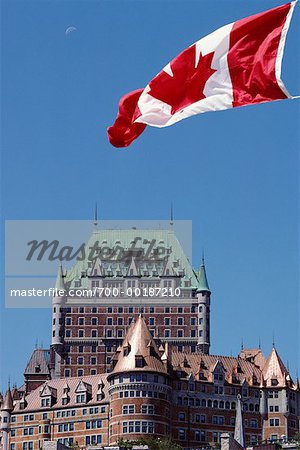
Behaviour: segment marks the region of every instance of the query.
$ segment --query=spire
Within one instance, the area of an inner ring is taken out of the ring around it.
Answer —
[[[4,402],[2,408],[3,411],[9,411],[9,412],[13,410],[13,401],[11,393],[10,386],[9,386],[5,396]]]
[[[198,272],[198,277],[197,275],[198,281],[198,286],[197,291],[199,292],[204,291],[211,292],[209,288],[208,282],[206,274],[205,264],[204,257],[204,251],[202,254],[202,263]]]
[[[174,222],[173,211],[173,202],[171,202],[170,218],[170,225],[172,226]]]
[[[58,271],[55,287],[58,290],[65,290],[64,281],[63,269],[61,263]]]
[[[95,228],[97,227],[98,223],[98,212],[97,201],[95,204],[94,219],[94,224]]]
[[[236,419],[234,435],[234,439],[244,448],[245,447],[244,430],[242,407],[242,405],[240,393],[237,397]]]

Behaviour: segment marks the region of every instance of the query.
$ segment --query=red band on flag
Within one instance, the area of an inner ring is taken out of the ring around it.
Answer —
[[[108,127],[107,131],[109,140],[112,145],[116,147],[126,147],[130,145],[132,141],[136,139],[144,130],[147,124],[137,123],[133,123],[140,113],[137,104],[138,100],[140,96],[144,89],[138,89],[122,97],[119,103],[119,108],[118,115],[113,126]]]
[[[288,98],[287,96],[281,89],[278,84],[275,71],[277,54],[282,31],[286,21],[288,13],[291,7],[290,3],[279,7],[238,21],[234,23],[230,36],[230,43],[228,55],[228,65],[233,88],[233,107],[242,106],[248,104]]]

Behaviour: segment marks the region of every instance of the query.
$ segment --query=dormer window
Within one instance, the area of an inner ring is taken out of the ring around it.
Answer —
[[[41,406],[44,407],[50,407],[56,402],[57,394],[57,390],[51,387],[46,383],[43,387],[40,392],[41,402]]]
[[[44,407],[50,407],[51,405],[51,398],[50,396],[48,397],[42,398],[41,401],[41,406]]]
[[[27,403],[24,397],[22,397],[19,404],[20,408],[20,410],[26,409],[25,408]]]
[[[76,403],[86,403],[86,393],[81,393],[83,394],[77,394],[76,397]]]
[[[67,396],[66,396],[62,398],[62,405],[67,405],[69,401],[69,397]]]
[[[144,366],[144,360],[143,356],[139,355],[136,355],[135,360],[135,367],[140,368]]]

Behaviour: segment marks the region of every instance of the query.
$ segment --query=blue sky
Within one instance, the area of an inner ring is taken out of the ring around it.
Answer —
[[[104,219],[169,219],[170,201],[173,201],[175,218],[193,220],[193,266],[200,265],[202,247],[205,248],[208,277],[212,291],[212,354],[238,354],[242,336],[246,347],[257,346],[260,337],[264,353],[269,354],[274,333],[277,348],[294,376],[299,362],[299,216],[299,100],[288,100],[193,117],[165,129],[148,128],[129,149],[115,149],[107,142],[106,127],[114,122],[120,97],[127,92],[144,86],[171,59],[190,44],[224,24],[281,4],[277,1],[204,0],[144,1],[6,1],[2,2],[2,211],[4,219],[92,219],[95,200],[99,202],[99,215]],[[50,343],[51,310],[1,309],[1,331],[2,388],[6,387],[8,376],[20,385],[24,368],[37,339],[46,346]],[[300,94],[299,77],[299,5],[297,5],[288,35],[282,77],[292,95]],[[66,37],[65,30],[72,25],[78,29]]]

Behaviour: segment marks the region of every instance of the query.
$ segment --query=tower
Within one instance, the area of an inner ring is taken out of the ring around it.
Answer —
[[[0,415],[1,419],[0,429],[2,433],[2,450],[8,450],[9,448],[9,441],[10,421],[11,413],[13,409],[13,401],[10,389],[10,387],[9,386],[5,396]]]
[[[64,336],[64,309],[63,307],[65,299],[64,295],[65,291],[64,278],[62,266],[60,266],[57,276],[55,288],[55,293],[52,302],[52,330],[51,353],[52,365],[54,368],[54,377],[60,377],[60,369],[61,355],[63,350]]]
[[[198,280],[198,284],[197,288],[196,295],[198,302],[198,342],[197,344],[198,350],[206,354],[209,354],[210,342],[210,299],[211,291],[210,291],[207,279],[204,258],[203,256],[201,265],[197,276]]]
[[[110,444],[115,444],[119,437],[134,439],[140,437],[140,433],[162,437],[170,434],[171,400],[172,390],[170,376],[170,364],[167,345],[163,353],[158,349],[141,314],[130,327],[122,344],[118,349],[113,360],[113,369],[107,378],[110,384],[109,390],[110,402],[110,419],[109,440]]]

